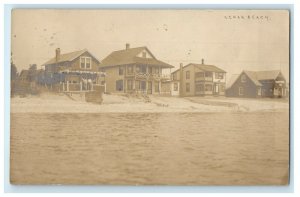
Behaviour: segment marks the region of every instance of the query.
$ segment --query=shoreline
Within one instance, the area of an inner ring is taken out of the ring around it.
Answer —
[[[79,95],[72,100],[65,95],[51,94],[48,93],[37,96],[30,95],[24,98],[16,97],[11,98],[10,112],[13,113],[88,113],[218,113],[261,112],[281,112],[289,110],[289,102],[285,100],[265,99],[245,99],[221,97],[186,97],[182,98],[176,97],[156,96],[150,95],[149,97],[150,101],[145,101],[144,97],[134,97],[123,95],[103,95],[103,102],[101,105],[92,103],[85,102]]]

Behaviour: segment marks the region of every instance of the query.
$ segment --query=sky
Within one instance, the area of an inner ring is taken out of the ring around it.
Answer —
[[[221,68],[227,72],[227,78],[244,70],[282,70],[285,77],[289,80],[289,12],[284,10],[151,10],[103,10],[97,9],[93,10],[33,9],[15,9],[12,13],[12,25],[11,34],[12,58],[18,70],[28,69],[29,64],[37,64],[39,68],[44,63],[55,56],[55,48],[61,48],[61,54],[83,49],[87,49],[101,61],[113,51],[125,49],[125,44],[129,43],[131,47],[147,46],[156,58],[174,66],[173,71],[179,68],[180,63],[186,64],[191,63],[200,63],[203,58],[205,64],[214,65]],[[164,73],[170,72],[168,68]]]

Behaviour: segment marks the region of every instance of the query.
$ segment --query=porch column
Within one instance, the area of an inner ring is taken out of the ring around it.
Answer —
[[[67,81],[67,93],[69,90],[69,81]]]
[[[123,92],[126,93],[127,91],[127,86],[126,88],[127,81],[124,77],[123,79]]]
[[[159,82],[159,95],[161,92],[161,79]]]
[[[134,80],[132,80],[133,86],[133,90],[137,91],[135,89],[135,85],[136,81]]]
[[[148,94],[148,80],[146,78],[146,94]]]
[[[153,94],[155,94],[155,82],[157,81],[153,80],[152,86]]]
[[[82,91],[82,81],[80,81],[80,91]]]

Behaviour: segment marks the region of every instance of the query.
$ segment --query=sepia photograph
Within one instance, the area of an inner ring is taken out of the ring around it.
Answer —
[[[290,10],[188,9],[13,9],[11,15],[10,146],[10,183],[14,185],[130,185],[213,186],[251,186],[288,185],[290,175]]]

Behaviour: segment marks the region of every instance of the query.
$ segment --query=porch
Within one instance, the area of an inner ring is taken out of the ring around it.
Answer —
[[[160,80],[140,80],[132,79],[128,79],[124,81],[125,85],[124,86],[124,92],[128,93],[145,94],[160,94],[161,92],[161,84],[162,84]]]

